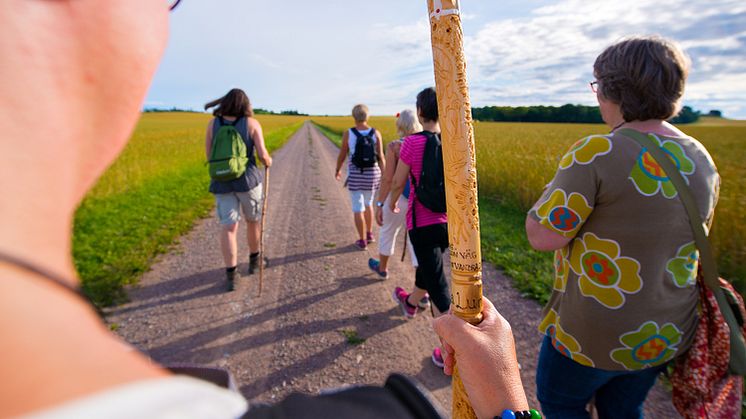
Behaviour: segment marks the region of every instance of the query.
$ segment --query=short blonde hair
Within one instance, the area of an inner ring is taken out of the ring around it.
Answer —
[[[414,111],[410,109],[405,109],[399,113],[396,123],[397,130],[399,137],[404,137],[415,133],[420,132],[424,129],[423,128],[418,119]]]
[[[368,116],[369,110],[367,106],[363,104],[356,104],[352,109],[352,115],[356,123],[357,122],[365,122],[368,120]]]

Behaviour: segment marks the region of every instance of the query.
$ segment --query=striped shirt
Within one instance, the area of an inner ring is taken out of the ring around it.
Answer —
[[[405,163],[410,167],[410,176],[414,176],[415,181],[419,184],[423,164],[422,163],[427,137],[421,134],[415,134],[405,138],[400,150],[400,160]],[[414,229],[412,218],[412,212],[413,208],[416,213],[417,227],[424,227],[430,225],[447,223],[447,217],[445,213],[437,213],[433,212],[421,204],[416,198],[415,188],[413,186],[410,192],[407,213],[407,229],[410,230]]]
[[[374,191],[378,189],[380,185],[381,175],[381,171],[377,162],[373,167],[361,168],[355,166],[352,162],[352,156],[354,152],[357,138],[350,128],[348,139],[349,151],[348,171],[347,186],[350,191]],[[362,135],[368,134],[371,129],[359,131]],[[377,141],[377,137],[374,136],[374,141]]]

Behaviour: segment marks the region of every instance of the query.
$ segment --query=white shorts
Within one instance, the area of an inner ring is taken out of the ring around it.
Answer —
[[[372,206],[373,200],[374,191],[349,191],[351,201],[352,205],[352,209],[353,213],[357,213],[364,212],[366,208]]]
[[[393,256],[395,249],[395,244],[399,231],[402,230],[406,235],[406,216],[408,205],[408,199],[401,195],[398,202],[399,213],[393,213],[389,207],[390,200],[388,197],[383,207],[383,224],[379,230],[379,254],[386,256]],[[410,256],[413,266],[417,268],[418,264],[411,242],[407,236],[407,250]]]

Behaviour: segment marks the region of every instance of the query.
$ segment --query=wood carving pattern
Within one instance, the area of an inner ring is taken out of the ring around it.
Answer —
[[[481,322],[482,296],[482,272],[478,207],[476,159],[471,110],[466,77],[466,66],[463,49],[463,37],[458,0],[428,0],[430,19],[436,88],[443,145],[443,158],[446,192],[452,281],[451,285],[452,311],[463,319],[475,324]],[[452,414],[454,418],[476,418],[456,369],[453,378],[453,397]]]

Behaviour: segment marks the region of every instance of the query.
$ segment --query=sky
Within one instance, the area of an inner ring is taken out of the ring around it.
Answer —
[[[305,0],[183,0],[171,16],[171,33],[167,50],[143,106],[201,110],[204,104],[237,86],[247,92],[254,107],[276,111],[291,110],[317,115],[348,115],[355,104],[366,103],[373,115],[391,115],[413,106],[417,91],[434,84],[431,46],[426,0],[330,0],[313,2]],[[461,0],[461,9],[471,106],[522,106],[529,105],[598,104],[587,83],[593,80],[592,64],[605,47],[626,36],[658,34],[678,41],[691,58],[692,64],[683,103],[705,113],[713,109],[721,110],[726,117],[746,119],[746,0],[683,0]]]

